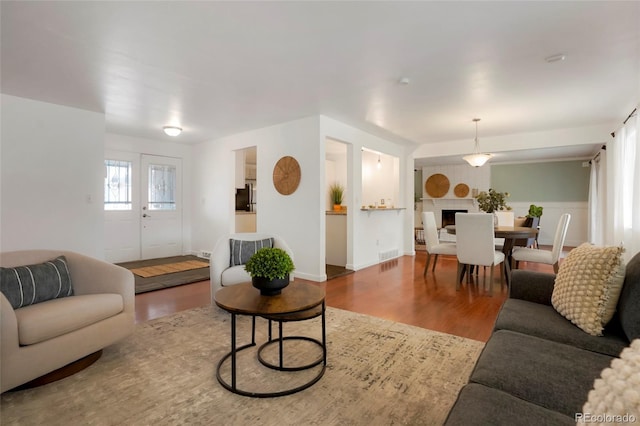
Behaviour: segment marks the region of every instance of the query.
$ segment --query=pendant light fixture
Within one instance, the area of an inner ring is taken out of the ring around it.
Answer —
[[[471,121],[475,121],[476,126],[475,147],[474,148],[473,154],[468,155],[463,157],[464,160],[468,162],[471,166],[476,167],[480,167],[484,165],[489,159],[493,157],[493,154],[485,154],[481,153],[479,148],[478,133],[478,122],[482,119],[478,118],[475,118]]]

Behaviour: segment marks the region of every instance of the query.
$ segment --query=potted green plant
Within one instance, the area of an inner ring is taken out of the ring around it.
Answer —
[[[290,280],[289,274],[295,269],[292,259],[283,249],[277,248],[261,248],[249,259],[245,265],[245,269],[252,278],[252,282],[253,286],[259,289],[262,295],[269,296],[280,294],[282,289],[288,285]]]
[[[535,204],[531,204],[528,212],[527,217],[534,218],[536,217],[539,218],[542,216],[543,212],[543,207],[534,205]]]
[[[330,197],[333,203],[333,209],[337,211],[341,210],[341,206],[343,199],[344,192],[344,188],[341,184],[336,182],[330,186]]]
[[[507,192],[499,192],[494,190],[490,188],[488,192],[482,191],[475,197],[478,203],[480,210],[489,213],[493,213],[497,211],[504,210],[511,210],[512,208],[506,204],[506,199],[511,195]]]

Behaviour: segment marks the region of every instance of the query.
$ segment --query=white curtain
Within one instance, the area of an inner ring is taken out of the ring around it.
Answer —
[[[591,162],[588,207],[588,238],[591,243],[602,246],[605,242],[604,226],[607,212],[606,205],[607,201],[606,196],[606,151],[603,147]]]
[[[626,250],[625,256],[627,261],[634,255],[640,251],[640,120],[637,112],[633,117],[629,118],[624,126],[615,132],[615,137],[613,141],[607,144],[606,156],[600,155],[600,161],[592,165],[592,173],[589,204],[589,237],[591,242],[601,245],[617,245],[622,244]]]

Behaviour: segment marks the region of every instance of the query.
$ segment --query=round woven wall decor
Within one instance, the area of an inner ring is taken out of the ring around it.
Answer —
[[[450,187],[450,183],[448,178],[444,175],[439,173],[431,175],[426,181],[425,184],[425,189],[428,195],[434,198],[440,198],[447,194]]]
[[[467,196],[469,192],[469,186],[463,183],[460,183],[454,187],[454,193],[457,197],[462,198]]]
[[[289,195],[295,192],[300,182],[301,176],[301,170],[299,164],[296,159],[290,156],[284,156],[276,164],[273,171],[273,182],[274,186],[279,193],[283,195]]]

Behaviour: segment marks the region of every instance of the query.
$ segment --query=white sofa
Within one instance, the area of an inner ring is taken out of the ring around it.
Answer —
[[[283,249],[294,260],[293,253],[289,247],[283,239],[276,235],[263,233],[236,233],[226,235],[218,239],[210,257],[210,279],[212,304],[215,305],[214,296],[217,291],[223,287],[251,281],[251,278],[244,268],[244,265],[230,266],[231,251],[230,244],[231,239],[246,241],[255,241],[270,238],[274,238],[274,247]],[[290,273],[290,279],[293,280],[293,273]]]
[[[74,295],[14,309],[4,294],[0,294],[1,335],[0,362],[0,387],[3,392],[42,376],[98,351],[132,333],[134,329],[135,315],[134,280],[133,274],[124,268],[73,252],[48,250],[31,250],[0,253],[0,267],[13,267],[43,263],[62,255],[66,257]]]

